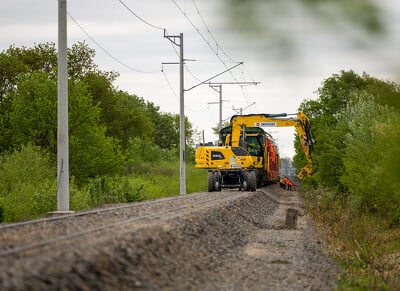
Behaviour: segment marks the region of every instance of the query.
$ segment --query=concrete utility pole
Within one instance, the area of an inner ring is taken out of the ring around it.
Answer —
[[[186,162],[185,149],[186,145],[185,132],[185,126],[184,103],[184,68],[183,45],[183,33],[180,33],[180,194],[182,195],[186,194]]]
[[[58,0],[58,129],[57,144],[58,148],[57,153],[57,173],[58,177],[57,186],[57,205],[58,211],[69,211],[69,145],[68,122],[68,87],[67,64],[67,0]]]
[[[179,70],[180,74],[180,135],[180,195],[186,195],[186,153],[185,149],[186,145],[185,124],[184,105],[184,91],[185,93],[184,84],[184,66],[183,43],[183,33],[174,36],[172,35],[167,35],[164,29],[164,38],[167,38],[171,43],[180,48],[179,59],[179,63],[161,63],[164,64],[179,64],[180,66]],[[179,38],[179,42],[175,41]]]

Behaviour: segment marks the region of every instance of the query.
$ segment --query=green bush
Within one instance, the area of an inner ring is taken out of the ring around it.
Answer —
[[[28,145],[20,147],[22,148],[5,155],[0,164],[0,171],[2,174],[0,177],[0,204],[3,209],[3,221],[12,222],[31,219],[38,217],[44,213],[54,210],[56,205],[56,182],[54,169],[47,154],[41,151],[39,147]]]
[[[346,147],[344,151],[343,162],[346,169],[340,179],[344,186],[348,189],[349,197],[349,202],[355,208],[362,209],[388,217],[395,223],[395,220],[399,220],[400,210],[399,174],[396,170],[399,151],[398,149],[399,133],[399,129],[400,117],[396,111],[390,108],[377,104],[372,96],[365,97],[359,99],[355,104],[347,109],[344,115],[348,121],[349,129],[349,133],[344,137]]]

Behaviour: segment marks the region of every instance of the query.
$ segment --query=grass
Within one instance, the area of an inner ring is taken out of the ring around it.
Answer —
[[[311,192],[303,192],[308,212],[312,215],[315,220],[325,231],[331,254],[341,268],[341,271],[338,277],[338,290],[399,290],[400,282],[400,228],[391,226],[389,221],[369,213],[354,210],[340,202],[336,197],[325,190],[318,189]]]
[[[171,196],[180,195],[179,162],[166,162],[162,164],[143,163],[134,168],[131,174],[127,176],[123,175],[111,176],[101,176],[91,179],[82,185],[76,184],[71,176],[70,189],[70,209],[76,211],[94,208],[106,204],[125,203]],[[56,179],[49,174],[47,180],[37,177],[20,181],[15,178],[21,175],[15,175],[6,181],[10,180],[8,184],[4,182],[0,184],[0,221],[15,222],[43,217],[48,212],[56,209]],[[206,191],[207,187],[207,172],[201,170],[195,169],[193,164],[187,162],[186,169],[186,190],[187,194],[195,192]],[[2,189],[11,184],[9,191]]]

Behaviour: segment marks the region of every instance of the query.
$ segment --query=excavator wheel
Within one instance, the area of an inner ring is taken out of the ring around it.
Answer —
[[[215,183],[215,176],[214,172],[209,171],[208,174],[208,192],[212,192],[214,191]]]
[[[246,171],[244,171],[243,174],[243,188],[242,186],[243,191],[249,191],[250,187],[249,188],[250,184],[250,172]]]
[[[249,171],[249,188],[251,192],[256,191],[257,185],[257,179],[255,171],[251,171],[250,173]]]
[[[221,181],[220,176],[222,175],[218,172],[214,172],[214,190],[220,192],[222,187],[221,186]]]

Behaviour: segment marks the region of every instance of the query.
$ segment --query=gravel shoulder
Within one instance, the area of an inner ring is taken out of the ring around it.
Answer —
[[[281,189],[277,186],[271,186],[255,192],[224,191],[220,193],[197,193],[189,195],[194,203],[175,201],[174,206],[179,208],[180,203],[184,203],[180,210],[156,217],[134,222],[118,227],[22,253],[0,258],[0,290],[46,290],[51,289],[78,290],[332,290],[335,286],[335,274],[337,267],[325,253],[323,240],[310,219],[303,213],[300,200],[296,192],[289,192]],[[294,208],[300,210],[296,229],[285,229],[285,217],[287,208]],[[39,229],[26,229],[12,236],[26,240],[24,233],[40,233],[37,238],[52,237],[53,226]],[[94,218],[79,217],[64,226],[65,230],[90,226]],[[147,202],[138,213],[158,211],[166,206],[158,201],[158,207]],[[211,199],[223,194],[224,198],[211,203],[197,204],[193,201]],[[123,217],[135,215],[124,212]],[[113,219],[119,216],[114,212]]]

